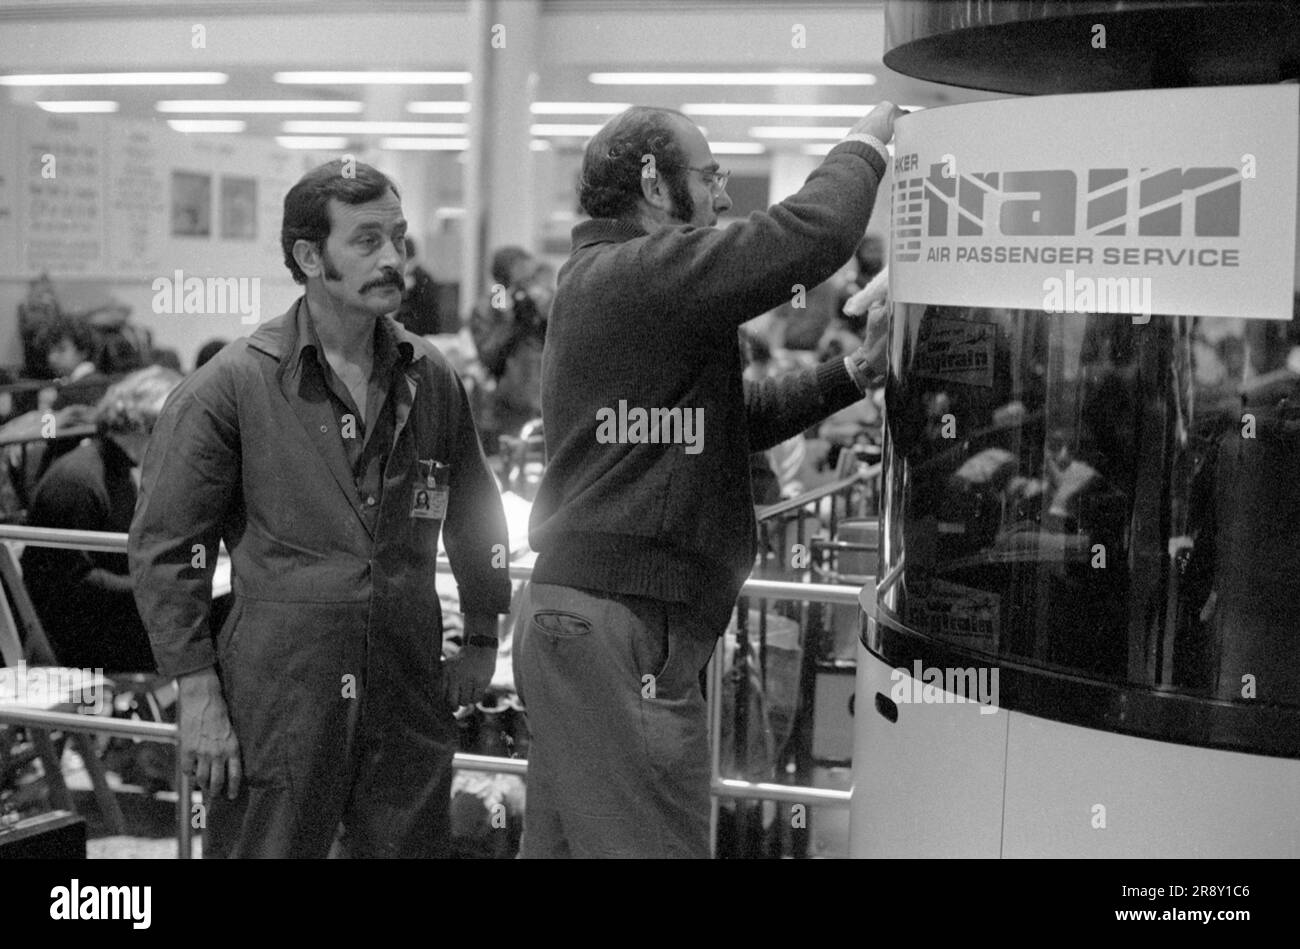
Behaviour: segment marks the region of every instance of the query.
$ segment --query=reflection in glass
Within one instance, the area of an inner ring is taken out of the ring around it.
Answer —
[[[1154,316],[1145,324],[1119,314],[1059,315],[1039,312],[896,304],[887,418],[891,448],[883,571],[901,575],[882,605],[899,625],[1003,660],[1108,681],[1214,698],[1300,706],[1300,339],[1297,323]]]

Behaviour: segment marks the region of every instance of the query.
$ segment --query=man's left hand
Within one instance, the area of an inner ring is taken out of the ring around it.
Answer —
[[[454,656],[448,659],[444,666],[444,697],[448,704],[456,708],[475,704],[480,700],[491,681],[497,657],[497,649],[493,647],[472,646],[466,645]]]
[[[497,637],[497,614],[465,615],[464,634],[466,643],[457,653],[446,660],[443,670],[444,697],[446,702],[454,708],[476,704],[481,698],[491,681],[495,668],[498,648],[491,646],[469,646],[469,639],[473,636]]]

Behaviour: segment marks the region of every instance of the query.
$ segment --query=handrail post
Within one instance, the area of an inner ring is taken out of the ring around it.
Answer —
[[[192,792],[189,775],[186,770],[180,742],[180,722],[183,721],[182,708],[183,697],[177,682],[176,716],[177,726],[175,749],[175,785],[178,796],[176,810],[178,859],[192,859],[193,854],[191,828]],[[199,813],[202,817],[201,826],[206,827],[206,798]]]

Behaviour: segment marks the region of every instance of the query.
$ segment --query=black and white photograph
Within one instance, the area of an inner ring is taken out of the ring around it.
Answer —
[[[0,851],[38,900],[0,913],[173,931],[171,890],[198,879],[264,889],[229,860],[730,860],[864,860],[884,904],[920,893],[919,875],[957,873],[973,906],[1024,896],[1030,920],[1119,928],[1166,921],[1208,926],[1227,939],[1267,917],[1269,866],[1300,854],[1300,0],[0,0]],[[311,868],[257,897],[279,908],[328,884]],[[386,883],[409,873],[398,865],[354,884],[414,914]],[[492,879],[521,886],[532,863],[515,863]]]

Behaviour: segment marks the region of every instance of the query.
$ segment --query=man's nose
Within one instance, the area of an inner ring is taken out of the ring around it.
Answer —
[[[381,267],[397,271],[400,273],[404,270],[406,261],[404,249],[394,243],[390,242],[385,245],[384,251],[379,262]]]
[[[732,207],[733,203],[725,189],[714,199],[714,209],[719,215],[724,214]]]

